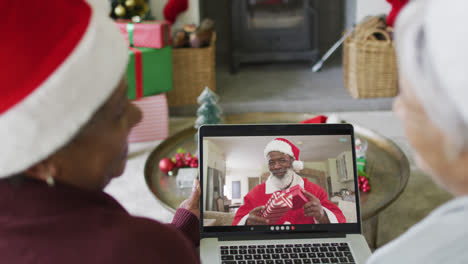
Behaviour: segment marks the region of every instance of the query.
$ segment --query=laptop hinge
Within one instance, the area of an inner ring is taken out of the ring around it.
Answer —
[[[245,234],[241,236],[232,235],[218,237],[218,241],[229,241],[252,240],[261,240],[284,239],[292,239],[315,238],[344,238],[347,236],[343,233],[335,233],[331,234],[326,232],[322,233],[318,233],[310,234],[312,233],[302,234],[301,233],[295,234],[257,234],[253,236],[246,236]]]

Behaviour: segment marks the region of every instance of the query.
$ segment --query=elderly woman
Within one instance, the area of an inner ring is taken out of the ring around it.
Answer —
[[[455,199],[443,205],[400,237],[375,252],[368,262],[369,264],[398,263],[468,263],[468,223],[468,95],[468,29],[466,21],[467,0],[432,0],[430,1],[413,1],[402,11],[397,20],[395,40],[401,80],[401,92],[394,104],[394,110],[403,122],[406,134],[415,151],[418,165],[431,175],[436,182],[455,195]]]
[[[0,263],[113,263],[200,263],[196,247],[199,242],[199,188],[197,182],[191,197],[183,203],[176,213],[172,224],[163,224],[149,219],[133,217],[115,200],[103,192],[103,188],[113,179],[123,173],[127,154],[127,137],[132,127],[140,121],[141,113],[126,97],[127,84],[124,76],[127,64],[127,46],[117,28],[102,10],[81,0],[54,0],[48,1],[4,1],[0,4],[4,17],[0,27],[0,31],[5,36],[0,43],[2,54],[0,73],[2,83],[0,90]]]

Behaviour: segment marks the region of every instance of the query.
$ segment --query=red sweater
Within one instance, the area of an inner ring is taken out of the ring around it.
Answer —
[[[102,191],[96,192],[84,191],[70,186],[60,185],[49,187],[45,184],[34,180],[26,180],[19,185],[12,185],[8,180],[0,180],[0,263],[11,263],[20,264],[25,263],[70,264],[97,263],[101,264],[138,263],[200,263],[199,257],[196,249],[199,243],[199,220],[189,211],[182,209],[178,209],[171,224],[163,224],[149,219],[131,216],[117,201]]]

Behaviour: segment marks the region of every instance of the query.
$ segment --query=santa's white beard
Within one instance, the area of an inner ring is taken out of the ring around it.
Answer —
[[[287,169],[287,171],[284,176],[280,178],[270,173],[270,177],[272,185],[276,188],[282,190],[288,187],[291,183],[295,174],[295,172],[291,169]]]

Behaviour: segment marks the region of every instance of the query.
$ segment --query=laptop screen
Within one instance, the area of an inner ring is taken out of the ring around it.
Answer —
[[[199,129],[200,182],[202,187],[201,208],[201,221],[202,234],[231,233],[242,231],[256,233],[275,232],[295,233],[316,231],[325,232],[360,232],[359,205],[355,163],[354,138],[352,126],[347,124],[324,125],[310,124],[290,125],[228,125],[206,126]]]

